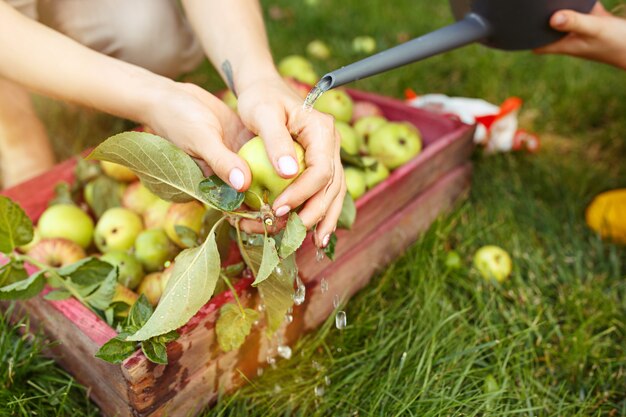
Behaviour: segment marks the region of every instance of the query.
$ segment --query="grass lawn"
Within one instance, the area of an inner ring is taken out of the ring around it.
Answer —
[[[290,361],[282,361],[236,394],[225,398],[205,416],[446,416],[457,415],[626,416],[626,250],[599,240],[584,225],[584,209],[594,195],[604,190],[626,186],[626,73],[613,68],[565,57],[537,57],[530,53],[506,53],[473,46],[356,83],[352,87],[400,97],[407,86],[420,93],[438,93],[483,98],[498,103],[512,95],[524,98],[523,127],[541,133],[543,148],[539,155],[475,155],[475,172],[470,200],[438,222],[396,262],[346,305],[348,327],[340,332],[331,321],[298,344]],[[279,20],[268,18],[268,30],[276,57],[302,52],[309,41],[318,38],[330,44],[335,55],[326,62],[314,62],[320,74],[362,57],[350,51],[352,37],[367,34],[376,37],[380,49],[396,44],[398,37],[418,35],[452,21],[445,1],[402,1],[380,2],[318,0],[317,6],[286,0],[264,1],[266,14],[283,16]],[[28,342],[3,318],[0,323],[0,416],[97,416],[98,409],[86,399],[86,391],[40,353],[44,341],[40,336]],[[40,99],[37,104],[61,157],[66,157],[126,127],[124,121]],[[515,261],[512,279],[500,286],[483,282],[470,267],[472,253],[483,244],[496,244],[508,250]],[[207,64],[185,78],[214,90],[223,86]],[[461,253],[467,268],[456,272],[447,272],[442,263],[451,247]],[[605,1],[609,8],[620,6],[620,0]]]

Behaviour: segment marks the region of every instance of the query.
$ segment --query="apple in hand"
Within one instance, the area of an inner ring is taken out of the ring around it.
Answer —
[[[69,265],[78,261],[86,257],[86,253],[81,246],[71,240],[60,238],[47,238],[42,239],[27,252],[28,256],[46,265],[53,267],[60,267]]]
[[[381,108],[377,104],[367,101],[354,101],[353,113],[351,121],[352,124],[356,123],[360,119],[365,117],[378,116],[383,117],[383,112]]]
[[[480,248],[475,254],[473,260],[473,264],[484,279],[489,280],[495,280],[502,283],[510,274],[512,270],[512,261],[508,253],[503,249],[497,246],[492,245],[488,245]]]
[[[144,294],[151,305],[156,306],[163,292],[161,283],[162,279],[162,272],[154,272],[145,276],[136,291],[140,294]]]
[[[164,224],[167,213],[172,203],[159,198],[150,206],[143,212],[143,221],[146,229],[158,228],[162,228]]]
[[[102,255],[100,259],[118,268],[118,275],[117,279],[119,283],[131,289],[137,288],[145,274],[141,262],[134,256],[126,252],[116,251],[112,251]]]
[[[83,248],[87,248],[91,243],[94,230],[94,223],[90,216],[77,206],[72,204],[56,204],[46,209],[41,216],[38,222],[39,235],[43,238],[62,238],[70,240],[78,244]]]
[[[363,163],[367,166],[371,166],[376,161],[375,167],[370,169],[364,169],[364,176],[367,189],[371,189],[384,180],[388,177],[390,173],[386,166],[374,158],[370,157],[363,157],[362,159]]]
[[[172,259],[177,251],[175,245],[171,242],[166,233],[163,229],[151,229],[141,232],[137,237],[135,243],[135,256],[143,265],[146,271],[151,272],[162,270],[166,262]]]
[[[353,100],[344,90],[338,89],[334,89],[325,92],[318,98],[313,107],[318,111],[332,115],[338,121],[349,123],[352,118],[353,112]]]
[[[346,152],[354,155],[358,154],[361,148],[361,143],[359,138],[355,131],[351,126],[344,122],[336,121],[335,126],[338,131],[341,138],[341,148]]]
[[[145,187],[141,182],[137,181],[129,185],[125,190],[122,196],[122,206],[131,210],[141,215],[142,214],[157,201],[158,197]]]
[[[353,127],[358,136],[363,147],[364,148],[360,150],[367,150],[366,146],[369,140],[370,135],[376,130],[389,122],[383,116],[366,116],[359,119],[354,123]]]
[[[238,107],[238,100],[232,90],[228,90],[222,95],[221,99],[226,105],[234,111],[236,112]]]
[[[262,138],[257,136],[253,138],[241,147],[237,154],[248,163],[252,176],[252,180],[249,188],[245,194],[245,204],[255,210],[261,209],[261,200],[265,203],[271,205],[274,201],[305,169],[304,150],[300,144],[293,142],[294,147],[299,169],[298,175],[291,178],[282,178],[275,170],[273,165],[270,161],[265,148]]]
[[[125,182],[132,182],[138,180],[138,178],[134,172],[128,168],[122,165],[116,163],[105,161],[100,161],[100,165],[104,173],[108,176],[118,181]]]
[[[104,253],[112,251],[127,251],[132,247],[138,234],[143,230],[143,224],[140,216],[129,209],[118,207],[106,210],[99,220],[96,226],[94,240],[98,249]]]
[[[348,192],[355,201],[365,193],[366,189],[365,173],[361,169],[353,167],[347,167],[343,169],[346,182]]]
[[[187,248],[176,231],[176,226],[183,226],[189,228],[198,235],[203,225],[203,221],[206,210],[205,206],[197,201],[192,201],[185,203],[172,203],[167,212],[163,226],[163,227],[168,238],[181,248]]]
[[[394,169],[404,164],[416,156],[421,151],[422,147],[421,137],[417,128],[411,124],[403,122],[389,122],[372,132],[368,141],[369,154],[383,163],[388,169]]]
[[[290,77],[307,84],[311,85],[315,85],[319,79],[319,77],[315,71],[310,61],[303,57],[298,55],[290,55],[281,60],[278,65],[278,72],[285,77]]]

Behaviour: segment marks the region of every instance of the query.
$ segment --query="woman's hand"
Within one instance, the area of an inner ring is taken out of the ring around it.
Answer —
[[[538,54],[565,54],[606,63],[626,69],[626,20],[614,16],[605,10],[599,1],[588,15],[570,10],[562,10],[555,13],[550,20],[550,25],[556,30],[563,32],[569,32],[567,36],[554,43],[535,50]]]

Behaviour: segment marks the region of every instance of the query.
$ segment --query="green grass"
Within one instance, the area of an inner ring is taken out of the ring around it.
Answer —
[[[204,415],[235,416],[449,416],[453,415],[626,416],[626,250],[601,241],[584,227],[584,209],[593,196],[606,189],[626,186],[626,139],[626,73],[606,66],[565,57],[538,57],[526,52],[508,53],[473,46],[356,83],[352,86],[400,98],[407,86],[421,93],[439,93],[483,98],[497,103],[514,94],[524,99],[523,126],[539,132],[545,144],[540,154],[483,156],[477,151],[472,192],[468,201],[438,222],[393,265],[373,279],[371,283],[345,306],[349,326],[343,331],[336,330],[332,319],[297,345],[292,360],[283,361],[234,395],[222,398],[216,408]],[[415,36],[452,21],[445,2],[409,1],[377,2],[320,0],[317,7],[286,0],[264,1],[265,9],[280,7],[286,17],[281,20],[268,19],[268,30],[276,57],[302,52],[309,40],[320,38],[332,46],[335,55],[327,62],[314,61],[320,74],[360,58],[350,48],[352,37],[365,34],[375,36],[381,48],[394,45],[400,32]],[[5,319],[0,321],[0,405],[0,415],[77,415],[96,414],[96,408],[85,401],[85,392],[69,376],[41,356],[42,337],[27,342]],[[38,106],[56,144],[59,156],[66,157],[127,126],[123,121],[39,99]],[[471,254],[483,244],[497,244],[508,250],[515,261],[512,279],[501,285],[486,283],[471,270]],[[214,90],[224,86],[207,64],[184,78]],[[449,249],[461,252],[466,268],[456,272],[446,271],[443,262]],[[487,376],[495,378],[497,389],[487,393],[484,389]],[[315,396],[314,387],[324,387],[324,396]],[[616,7],[620,1],[606,1],[607,6]]]

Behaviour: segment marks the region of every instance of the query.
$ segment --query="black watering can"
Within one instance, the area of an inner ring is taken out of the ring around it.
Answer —
[[[586,13],[592,9],[597,0],[450,0],[451,7],[457,22],[453,24],[329,73],[320,80],[316,87],[323,91],[360,79],[439,54],[476,42],[480,42],[487,46],[505,50],[520,50],[537,48],[556,41],[566,34],[550,29],[549,19],[556,10],[569,9]]]

